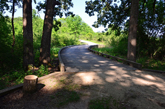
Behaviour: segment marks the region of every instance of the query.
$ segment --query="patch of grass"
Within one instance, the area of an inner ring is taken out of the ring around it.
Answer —
[[[63,85],[65,89],[66,89],[70,91],[72,91],[80,89],[80,85],[76,84],[73,83],[71,79],[61,78],[59,81],[61,85]]]
[[[106,97],[98,98],[90,100],[89,105],[88,103],[88,108],[91,109],[126,109],[124,105],[125,104],[123,104],[118,100],[114,99],[113,97],[109,96],[110,97]]]
[[[153,59],[154,58],[142,57],[138,59],[137,62],[142,64],[142,67],[145,68],[156,70],[160,70],[165,71],[165,63],[162,59],[162,61]]]
[[[105,47],[101,48],[93,48],[93,50],[98,51],[105,54],[109,54],[108,55],[120,57],[126,59],[126,56],[125,55],[121,55],[120,53],[113,50],[113,48],[108,47]]]
[[[28,75],[35,75],[39,77],[46,75],[50,73],[48,70],[48,69],[47,65],[46,67],[43,65],[42,64],[39,68],[39,70],[32,72],[34,71],[30,71],[33,69],[30,69],[26,72],[23,71],[23,69],[21,70],[10,72],[0,77],[0,84],[4,84],[2,85],[0,85],[0,90],[5,88],[8,87],[13,86],[11,85],[16,85],[22,83],[23,83],[24,79],[25,76]]]
[[[62,90],[58,90],[55,94],[55,95],[50,97],[53,99],[57,98],[56,99],[54,103],[55,103],[55,106],[60,107],[66,105],[71,102],[75,102],[79,100],[80,100],[80,94],[78,94],[78,93],[74,91],[70,91],[66,89],[60,89]]]
[[[105,42],[103,42],[92,40],[86,40],[84,41],[89,41],[94,43],[102,45],[106,45]]]

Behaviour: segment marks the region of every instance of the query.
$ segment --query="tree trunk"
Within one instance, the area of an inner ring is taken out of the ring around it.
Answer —
[[[34,75],[27,75],[26,77],[25,75],[23,86],[23,91],[28,93],[35,92],[37,88],[38,77]]]
[[[53,18],[55,6],[55,0],[47,0],[46,11],[44,21],[43,31],[41,43],[40,53],[40,57],[39,59],[40,63],[45,65],[49,63],[50,61],[50,51],[51,35],[53,22]]]
[[[128,42],[128,46],[127,59],[132,61],[136,61],[136,45],[137,31],[138,21],[138,17],[139,9],[138,11],[139,5],[139,0],[131,0],[131,10],[130,14],[129,29]]]
[[[34,64],[33,48],[33,38],[32,23],[32,0],[23,0],[23,66],[24,70],[28,70],[28,65],[30,64]]]
[[[15,36],[14,23],[14,19],[15,7],[15,0],[13,0],[13,4],[12,17],[12,27],[13,37],[12,50],[12,54],[14,51],[15,40]]]

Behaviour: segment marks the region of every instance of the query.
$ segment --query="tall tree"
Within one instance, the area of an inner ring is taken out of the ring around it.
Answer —
[[[138,17],[139,9],[138,11],[139,5],[139,0],[131,0],[131,10],[130,14],[129,29],[128,42],[128,46],[127,59],[132,61],[136,61],[136,43],[137,33],[138,21]]]
[[[78,37],[82,29],[82,22],[83,24],[82,20],[80,16],[76,15],[77,16],[70,16],[66,18],[66,22],[68,23],[68,26],[70,30],[70,34],[74,34],[75,35],[75,39],[80,38]]]
[[[53,23],[53,19],[54,13],[55,5],[59,5],[60,3],[55,0],[47,0],[46,11],[44,20],[44,24],[42,37],[41,44],[40,52],[40,56],[39,61],[40,59],[40,63],[47,64],[50,62],[50,49],[51,35]]]
[[[13,37],[12,50],[13,53],[14,51],[15,40],[15,36],[14,23],[14,19],[15,7],[15,0],[13,0],[13,4],[12,8],[13,6],[12,15],[12,25]]]
[[[30,64],[34,64],[34,60],[33,49],[33,38],[32,23],[32,0],[23,0],[23,66],[24,70],[28,70],[28,65]]]
[[[61,18],[63,14],[63,12],[64,11],[66,11],[70,9],[73,5],[71,1],[73,0],[67,0],[69,1],[63,0],[47,0],[45,4],[40,3],[40,8],[38,5],[37,9],[40,10],[41,10],[41,6],[43,8],[45,8],[46,5],[46,11],[45,13],[44,24],[42,37],[41,44],[40,52],[40,56],[39,60],[41,64],[48,64],[50,61],[50,50],[51,44],[50,46],[51,39],[51,35],[53,24],[53,17],[57,15],[59,15]],[[65,16],[67,16],[73,13],[71,12],[67,12],[69,13],[65,13]],[[65,9],[62,12],[60,11],[63,9]]]

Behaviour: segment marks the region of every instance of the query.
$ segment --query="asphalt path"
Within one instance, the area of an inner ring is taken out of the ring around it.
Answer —
[[[123,100],[128,100],[128,102],[132,104],[130,105],[137,107],[137,109],[164,109],[164,105],[160,105],[160,104],[164,104],[165,90],[165,78],[164,74],[157,73],[140,70],[137,69],[132,67],[107,58],[102,57],[91,52],[87,49],[90,45],[82,45],[78,46],[74,46],[63,50],[61,56],[62,54],[62,59],[65,65],[66,71],[67,72],[77,72],[69,76],[74,78],[71,79],[77,83],[84,84],[89,86],[90,84],[90,89],[96,91],[91,92],[92,94],[97,93],[100,95],[113,95],[113,97],[118,99],[119,98]],[[133,107],[132,108],[129,109],[133,109]],[[71,73],[66,73],[69,74]]]
[[[102,57],[93,53],[88,50],[88,47],[91,45],[80,45],[78,46],[74,46],[63,50],[61,54],[61,56],[65,66],[66,72],[79,72],[83,71],[87,72],[89,71],[100,72],[113,71],[118,69],[127,70],[135,70],[137,69],[130,66],[120,63],[116,61],[114,61],[110,59]]]

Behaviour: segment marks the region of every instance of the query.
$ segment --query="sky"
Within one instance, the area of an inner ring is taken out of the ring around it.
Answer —
[[[104,27],[103,26],[98,28],[95,28],[91,26],[93,25],[96,20],[97,22],[97,15],[91,17],[87,14],[85,12],[85,1],[90,1],[88,0],[72,0],[73,4],[74,4],[73,8],[70,9],[70,11],[71,11],[75,14],[80,16],[84,22],[88,24],[93,30],[95,32],[100,32],[104,31]],[[22,8],[16,8],[17,10],[15,13],[15,17],[22,17],[23,11],[22,13]],[[39,13],[41,18],[44,19],[44,13],[40,12]],[[33,2],[32,4],[32,8],[35,9],[36,7],[36,6]],[[11,13],[8,13],[8,12],[4,15],[9,15],[7,16],[11,17]],[[42,0],[36,0],[38,2]]]

